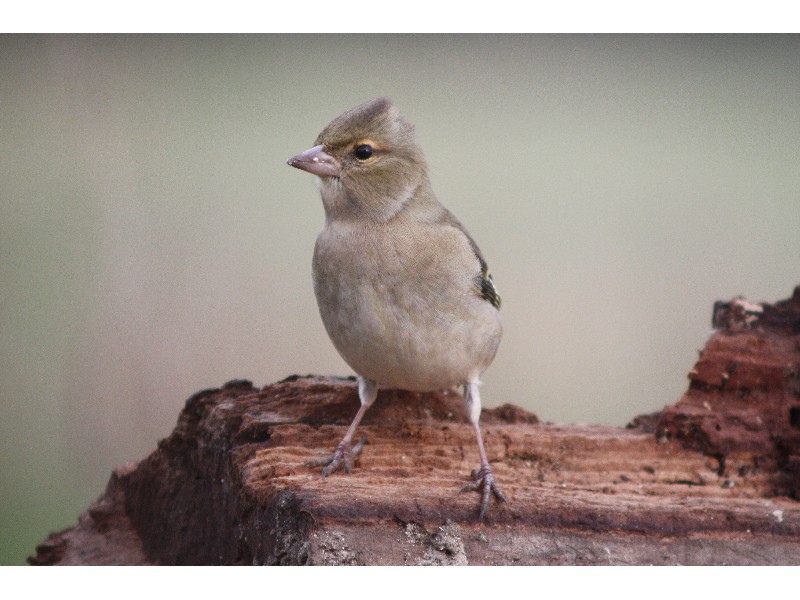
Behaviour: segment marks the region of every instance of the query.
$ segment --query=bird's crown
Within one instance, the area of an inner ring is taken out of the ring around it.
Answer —
[[[347,110],[328,124],[319,135],[315,143],[324,145],[328,151],[334,151],[346,146],[363,142],[369,142],[378,149],[383,148],[395,151],[412,151],[417,149],[413,124],[406,120],[388,98],[378,97]]]

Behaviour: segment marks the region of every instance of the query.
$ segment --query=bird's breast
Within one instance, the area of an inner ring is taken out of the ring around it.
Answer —
[[[475,294],[473,276],[474,266],[468,263],[469,254],[445,252],[427,236],[402,229],[391,231],[381,228],[326,226],[318,237],[313,260],[314,289],[323,323],[334,345],[345,360],[358,374],[391,386],[414,390],[429,390],[449,387],[478,378],[494,357],[500,337],[500,324],[496,309]]]

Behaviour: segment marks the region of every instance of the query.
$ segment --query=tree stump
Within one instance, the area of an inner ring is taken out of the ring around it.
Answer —
[[[479,497],[473,492],[458,493],[479,463],[474,435],[457,394],[382,390],[358,431],[369,439],[351,474],[336,473],[326,478],[304,463],[332,452],[359,406],[355,380],[297,375],[258,390],[246,381],[233,381],[218,389],[202,391],[188,400],[173,433],[139,464],[114,471],[103,496],[89,507],[75,527],[52,535],[39,546],[30,564],[305,564],[328,565],[383,564],[559,565],[616,564],[800,564],[800,326],[800,286],[791,299],[775,304],[750,304],[740,299],[715,304],[713,333],[690,375],[689,391],[676,403],[658,414],[635,417],[627,428],[541,423],[534,415],[510,404],[484,411],[481,421],[490,462],[509,504],[491,503],[485,522],[477,520]]]

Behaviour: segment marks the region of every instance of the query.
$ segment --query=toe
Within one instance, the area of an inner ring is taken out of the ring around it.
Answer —
[[[481,497],[479,512],[479,518],[482,522],[487,512],[492,495],[500,502],[507,502],[506,498],[495,481],[490,468],[486,465],[472,472],[473,482],[465,485],[460,491],[460,493],[466,491],[480,491]]]

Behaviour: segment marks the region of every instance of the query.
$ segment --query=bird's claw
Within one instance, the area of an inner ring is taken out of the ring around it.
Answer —
[[[508,502],[506,498],[495,481],[490,467],[487,464],[476,470],[472,471],[473,482],[465,485],[460,491],[460,493],[467,491],[481,491],[481,500],[479,516],[479,520],[483,520],[487,511],[491,494],[494,495],[497,500],[504,503]]]
[[[366,437],[362,437],[356,444],[351,446],[349,442],[341,442],[337,447],[334,453],[328,458],[311,460],[305,463],[307,467],[314,467],[323,466],[322,473],[323,477],[326,477],[333,473],[343,466],[344,472],[348,474],[352,471],[354,459],[361,453],[364,445],[368,441]]]

